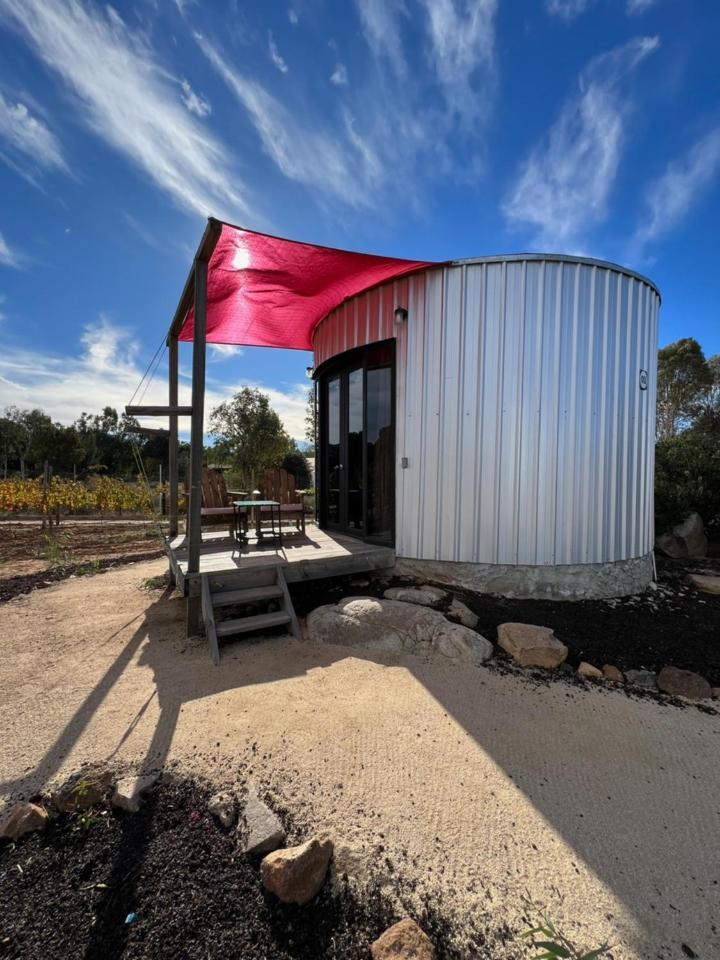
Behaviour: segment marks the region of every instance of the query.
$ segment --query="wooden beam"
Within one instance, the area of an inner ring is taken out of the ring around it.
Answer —
[[[202,541],[201,526],[203,449],[207,306],[207,261],[195,260],[194,301],[194,325],[192,379],[192,410],[190,456],[190,478],[187,529],[188,553],[187,574],[195,574],[199,572]],[[188,599],[186,628],[188,636],[196,635],[200,626],[200,598],[192,597]]]
[[[222,229],[222,223],[214,218],[210,217],[199,246],[193,264],[186,281],[168,333],[168,346],[173,336],[177,337],[179,334],[191,305],[194,301],[195,291],[195,267],[197,262],[208,263],[217,243]]]
[[[169,532],[170,538],[176,536],[178,531],[178,488],[179,480],[178,457],[178,416],[172,413],[169,418],[169,453],[168,457],[169,475]],[[169,337],[169,403],[171,407],[178,406],[178,382],[179,368],[178,345],[177,337]]]
[[[168,416],[172,417],[183,416],[192,416],[193,410],[192,406],[184,406],[170,405],[166,406],[160,405],[156,405],[136,406],[126,406],[125,411],[128,416],[150,416],[155,417]]]

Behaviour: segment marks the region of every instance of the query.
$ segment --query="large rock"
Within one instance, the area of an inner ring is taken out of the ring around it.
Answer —
[[[384,591],[384,597],[387,599],[424,606],[431,607],[437,606],[441,601],[447,597],[447,592],[425,585],[419,588],[400,587],[398,588],[389,588]]]
[[[602,673],[606,679],[614,683],[624,683],[624,676],[617,666],[609,664],[605,664],[602,669]]]
[[[332,841],[326,837],[314,837],[302,845],[272,852],[265,857],[261,864],[261,877],[264,888],[276,895],[283,903],[307,904],[314,898],[323,885],[333,851]]]
[[[409,918],[405,918],[386,930],[371,946],[371,953],[373,960],[434,960],[435,952],[431,941],[418,925]]]
[[[656,546],[669,556],[675,558],[689,557],[698,558],[707,556],[708,542],[701,517],[696,513],[692,513],[681,523],[675,526],[672,530],[659,535],[656,540]]]
[[[113,781],[113,774],[108,770],[86,769],[68,780],[65,784],[52,794],[53,803],[60,812],[73,812],[86,809],[100,802],[105,796]]]
[[[361,597],[344,599],[335,605],[322,606],[312,611],[307,618],[307,637],[312,642],[342,644],[380,652],[405,652],[428,655],[436,654],[452,660],[479,664],[493,657],[493,646],[488,640],[463,625],[450,623],[439,611],[394,600]]]
[[[625,670],[625,678],[628,683],[649,690],[657,690],[657,675],[652,671],[641,669]]]
[[[275,850],[285,842],[285,831],[277,815],[264,804],[258,797],[254,788],[250,785],[244,810],[238,825],[239,846],[242,852],[248,855],[266,854]]]
[[[714,594],[720,594],[720,576],[709,574],[689,574],[688,578],[697,589],[703,592]]]
[[[45,829],[49,818],[45,808],[30,802],[17,802],[0,818],[0,839],[16,841],[29,832]]]
[[[690,699],[711,699],[712,689],[708,681],[696,673],[671,666],[665,666],[657,676],[657,686],[661,691],[671,695],[680,696]]]
[[[447,611],[448,619],[458,622],[471,629],[475,629],[479,623],[479,619],[476,614],[472,611],[461,601],[454,597]]]
[[[568,654],[568,648],[555,637],[552,628],[528,624],[511,622],[498,625],[498,644],[520,665],[526,667],[538,667],[554,669],[564,662]]]
[[[113,806],[134,813],[139,811],[142,802],[143,796],[157,781],[157,774],[152,775],[138,776],[123,778],[116,783],[111,802]]]

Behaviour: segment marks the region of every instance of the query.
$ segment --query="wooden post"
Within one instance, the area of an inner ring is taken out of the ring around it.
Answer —
[[[178,530],[178,483],[179,479],[178,462],[178,417],[175,413],[169,416],[169,427],[170,431],[168,464],[169,468],[169,535],[171,539],[177,536]],[[178,403],[178,338],[170,334],[169,339],[169,392],[168,401],[170,407],[177,407]]]
[[[187,573],[190,577],[200,571],[203,447],[207,303],[207,262],[196,258],[194,272],[194,321],[193,344],[190,479],[187,530],[188,552]],[[188,597],[186,629],[187,637],[199,633],[201,602],[198,595]]]

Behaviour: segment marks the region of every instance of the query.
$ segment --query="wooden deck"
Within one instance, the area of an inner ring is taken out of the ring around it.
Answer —
[[[321,530],[314,523],[307,523],[305,536],[290,529],[283,533],[283,544],[281,549],[277,541],[268,537],[259,542],[252,536],[249,543],[239,543],[230,538],[225,530],[203,530],[200,574],[212,573],[214,581],[231,581],[235,575],[281,564],[287,583],[366,572],[393,567],[395,554],[392,548],[368,544],[354,538]],[[177,586],[186,594],[197,594],[199,574],[187,576],[187,544],[185,536],[181,535],[165,544]]]

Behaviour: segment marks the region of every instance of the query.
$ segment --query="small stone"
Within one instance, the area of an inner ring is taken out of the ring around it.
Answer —
[[[14,804],[0,819],[0,839],[16,841],[29,832],[45,829],[49,819],[47,812],[44,808],[36,804],[22,801]]]
[[[479,618],[461,601],[454,597],[447,612],[448,619],[461,623],[462,625],[471,629],[475,629],[479,622]]]
[[[625,678],[628,683],[646,689],[653,690],[657,689],[657,678],[654,672],[646,670],[625,670]]]
[[[240,818],[238,826],[238,833],[241,851],[247,855],[266,854],[275,850],[283,844],[285,839],[285,832],[277,815],[266,806],[258,797],[255,790],[251,785],[248,789],[248,794],[243,814]]]
[[[604,677],[603,671],[592,665],[582,660],[577,669],[577,675],[584,679],[591,679],[596,680],[603,679]]]
[[[370,581],[366,579],[360,578],[356,578],[349,581],[349,586],[353,588],[360,589],[366,588],[370,585]]]
[[[430,607],[436,606],[446,595],[444,591],[437,591],[436,588],[406,588],[401,587],[397,588],[390,588],[385,590],[383,596],[387,599]]]
[[[86,809],[98,803],[103,799],[113,780],[113,774],[108,770],[96,770],[88,769],[71,778],[58,790],[52,794],[53,803],[60,812],[73,812]]]
[[[714,700],[720,699],[720,687],[712,687],[711,691],[711,695],[712,699],[716,699]]]
[[[657,678],[657,686],[663,692],[671,695],[680,696],[690,699],[710,699],[712,687],[703,677],[696,673],[671,666],[664,666]]]
[[[520,666],[553,669],[557,667],[567,658],[568,648],[555,637],[552,629],[546,627],[528,624],[511,622],[498,625],[498,643]]]
[[[435,952],[431,941],[418,925],[409,918],[405,918],[386,930],[370,947],[373,960],[434,960]]]
[[[230,793],[224,792],[219,792],[211,797],[208,803],[208,810],[219,822],[224,829],[228,829],[235,825],[237,819],[235,798]]]
[[[155,772],[143,777],[126,777],[116,782],[111,801],[112,805],[130,813],[137,813],[143,800],[143,796],[157,781],[158,776]]]
[[[608,680],[614,683],[624,683],[624,678],[623,673],[614,665],[605,664],[602,669],[603,676]]]
[[[268,853],[261,863],[261,878],[264,887],[284,903],[307,904],[315,897],[323,885],[333,851],[333,843],[327,836],[312,838],[301,845]]]
[[[703,592],[714,594],[720,594],[720,576],[705,574],[689,574],[688,578],[696,588]]]

